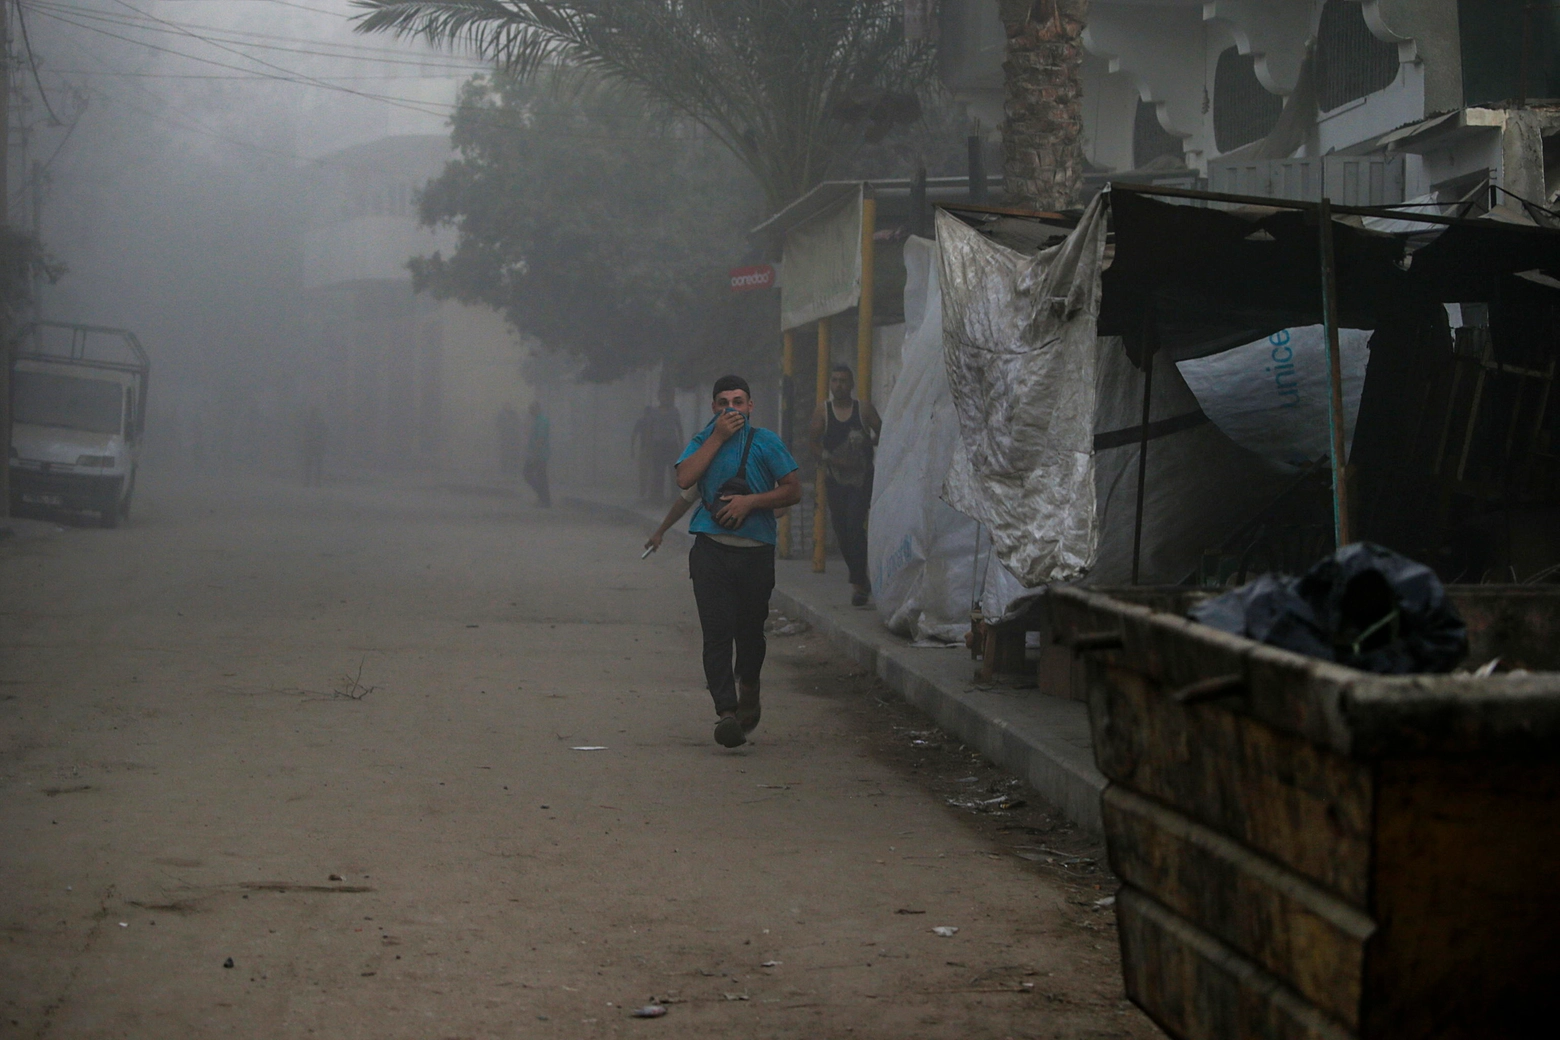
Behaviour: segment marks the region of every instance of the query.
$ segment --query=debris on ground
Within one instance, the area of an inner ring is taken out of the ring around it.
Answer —
[[[656,1004],[651,1004],[635,1009],[631,1012],[631,1016],[637,1018],[653,1018],[664,1017],[668,1012],[667,1006]]]
[[[866,729],[862,738],[875,758],[908,775],[988,841],[992,852],[1010,855],[1059,886],[1070,898],[1067,903],[1087,911],[1074,921],[1081,927],[1115,930],[1114,914],[1102,914],[1090,904],[1118,886],[1105,865],[1105,851],[1100,837],[1083,829],[1029,789],[1021,777],[993,764],[974,749],[941,730],[869,672],[861,671],[844,678],[833,689],[842,710],[859,716]],[[981,803],[996,800],[995,804],[969,808],[960,803]],[[895,913],[922,913],[910,908]]]
[[[1002,795],[988,799],[961,799],[953,798],[947,799],[947,804],[954,807],[977,813],[986,813],[1008,811],[1023,807],[1028,804],[1024,799],[1010,795]]]
[[[956,926],[942,925],[944,926],[935,926],[930,930],[935,934],[942,937],[951,937],[957,934],[960,929]]]
[[[342,675],[330,691],[332,698],[359,701],[382,688],[376,685],[362,685],[361,680],[366,659],[366,654],[361,659],[355,673]]]
[[[812,631],[812,626],[805,621],[798,619],[792,619],[776,611],[771,611],[769,618],[765,622],[764,631],[768,634],[780,637],[786,637],[799,635]]]

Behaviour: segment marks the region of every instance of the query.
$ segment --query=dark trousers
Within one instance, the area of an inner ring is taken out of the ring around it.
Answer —
[[[749,685],[758,682],[766,651],[764,628],[775,578],[774,546],[736,547],[722,545],[701,533],[690,552],[689,565],[703,636],[703,667],[717,713],[734,712],[737,707],[736,678]],[[735,675],[733,667],[733,649],[735,653]]]
[[[870,587],[867,571],[867,524],[872,492],[873,475],[870,471],[860,486],[840,484],[826,478],[828,506],[840,550],[848,569],[850,583],[865,590]]]

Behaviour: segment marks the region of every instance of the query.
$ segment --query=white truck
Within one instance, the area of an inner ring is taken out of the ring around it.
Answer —
[[[150,366],[147,354],[133,333],[124,329],[40,321],[21,333],[14,352],[11,376],[12,422],[9,473],[12,510],[29,505],[98,513],[104,526],[115,527],[129,516],[144,429]]]

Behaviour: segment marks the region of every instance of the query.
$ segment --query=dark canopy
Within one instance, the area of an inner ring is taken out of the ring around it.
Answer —
[[[1322,322],[1318,230],[1315,211],[1284,210],[1247,214],[1162,202],[1129,190],[1111,192],[1115,255],[1104,275],[1099,334],[1125,336],[1132,348],[1150,314],[1158,328],[1158,343],[1178,359],[1205,355],[1265,337],[1283,328]],[[1375,329],[1385,304],[1408,291],[1408,277],[1401,266],[1405,245],[1398,237],[1364,230],[1335,221],[1334,236],[1341,327]]]

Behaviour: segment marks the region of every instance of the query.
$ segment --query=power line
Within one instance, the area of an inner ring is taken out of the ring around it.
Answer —
[[[337,12],[290,2],[286,0],[167,0],[167,2],[203,3],[212,2],[263,2],[343,19],[348,19],[353,16]]]
[[[54,111],[41,82],[38,71],[37,62],[30,41],[22,6],[18,2],[17,7],[17,14],[29,65],[33,79],[39,93],[39,97],[55,126],[64,125]]]
[[[151,24],[147,20],[115,15],[65,3],[52,3],[47,0],[31,0],[30,5],[42,13],[65,12],[74,17],[147,32],[191,36],[198,30],[211,34],[220,41],[198,35],[194,37],[208,43],[221,42],[258,49],[333,58],[340,60],[370,60],[427,67],[434,62],[407,57],[405,49],[371,47],[359,44],[341,43],[187,23],[179,23],[151,17],[161,24]],[[430,54],[429,58],[442,58],[445,67],[465,69],[489,68],[489,63]],[[332,49],[327,51],[275,46],[220,37],[246,37],[251,39],[298,43]]]
[[[179,73],[132,72],[107,70],[51,69],[56,75],[65,76],[178,80],[220,80],[251,82],[256,81],[275,81],[276,77],[252,73],[244,73],[231,75]],[[364,81],[395,82],[426,77],[406,77],[395,75],[334,75],[318,77],[326,81]]]
[[[276,74],[254,73],[251,69],[203,57],[129,37],[90,25],[85,25],[59,15],[43,12],[49,17],[66,24],[151,50],[176,56],[195,62],[242,73],[255,75],[259,78],[316,87],[360,96],[425,114],[443,115],[447,112],[441,108],[436,109],[409,99],[375,94],[332,84],[314,77],[295,73],[254,57],[235,52],[240,57],[280,71]]]
[[[325,165],[328,160],[308,158],[228,136],[206,125],[193,115],[132,81],[129,85],[142,94],[152,103],[176,114],[183,122],[163,116],[136,105],[120,95],[110,95],[110,102],[118,104],[150,120],[184,132],[204,136],[239,147],[281,157],[305,164]],[[77,39],[67,38],[66,42],[83,56],[97,64],[105,66],[109,64],[101,55]],[[56,149],[56,156],[63,145]],[[71,131],[77,125],[73,121]]]
[[[207,44],[273,71],[260,72],[126,36],[96,26],[84,24],[49,10],[35,0],[34,6],[42,14],[65,24],[150,50],[242,74],[255,79],[289,83],[347,94],[426,115],[449,116],[453,106],[436,105],[414,99],[375,93],[333,83],[324,78],[296,72],[207,38],[177,23],[145,14],[123,0],[114,1],[132,12],[171,27],[166,31],[147,26],[133,26],[146,31],[163,31],[185,36]],[[586,134],[535,130],[520,122],[494,118],[490,111],[477,114],[481,121],[492,128],[526,132],[548,137],[616,141],[661,139],[653,135]],[[243,145],[206,128],[203,132],[211,136]],[[259,146],[244,145],[281,155],[286,154]],[[317,162],[298,156],[288,156],[303,162]],[[341,58],[346,56],[324,54],[320,56]],[[144,78],[153,78],[155,74],[146,74]]]

